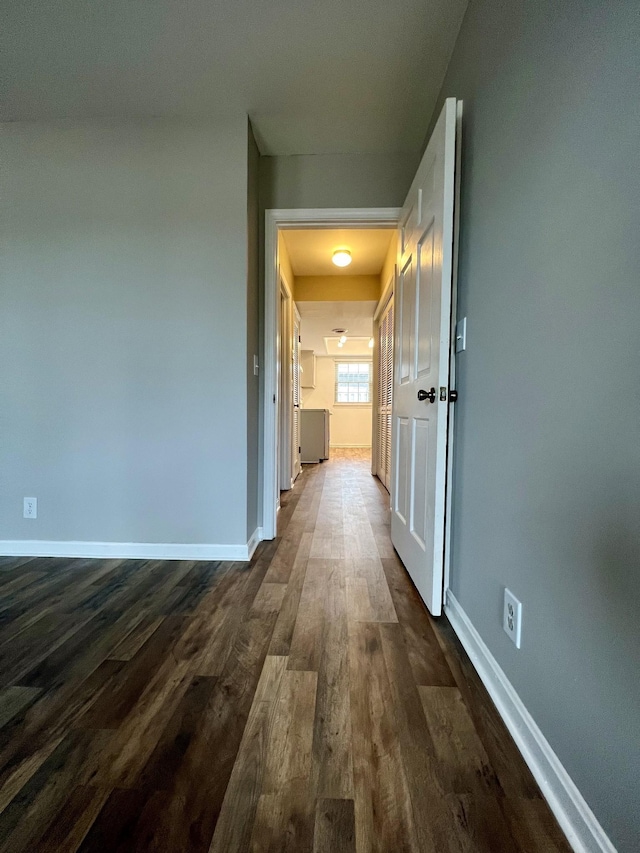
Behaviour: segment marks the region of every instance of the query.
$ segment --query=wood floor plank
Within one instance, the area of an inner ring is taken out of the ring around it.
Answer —
[[[317,797],[332,799],[353,798],[353,766],[351,736],[351,719],[349,677],[347,607],[344,572],[339,569],[341,564],[337,563],[326,585],[324,596],[324,626],[318,672],[313,743],[313,787]]]
[[[442,649],[457,686],[464,701],[503,790],[508,797],[537,798],[541,796],[539,789],[508,731],[450,625],[442,620],[434,630],[434,634]]]
[[[324,600],[324,593],[327,581],[333,570],[332,560],[309,558],[299,602],[289,655],[289,670],[317,671],[320,663],[325,616],[324,608],[321,604]]]
[[[40,688],[35,688],[19,686],[10,686],[0,690],[0,729],[16,715],[25,708],[33,703],[42,691]]]
[[[69,797],[60,809],[55,818],[32,849],[34,853],[76,853],[94,822],[100,813],[109,795],[109,790],[95,787],[82,785],[73,789]]]
[[[354,804],[352,799],[318,799],[316,808],[313,853],[356,853]]]
[[[549,808],[545,802],[539,798],[530,799],[526,798],[505,798],[500,801],[500,805],[509,825],[512,835],[517,841],[519,849],[524,853],[571,853],[571,848]]]
[[[2,729],[2,739],[0,783],[0,812],[6,807],[55,750],[69,731],[73,729],[102,694],[109,691],[122,666],[120,662],[104,661],[92,674],[79,685],[71,684],[68,689],[60,689],[51,697],[45,692],[24,714],[20,714]]]
[[[355,803],[356,846],[358,853],[381,853],[392,849],[400,851],[420,851],[414,824],[409,790],[393,719],[391,690],[384,660],[379,626],[360,622],[349,622],[350,697],[351,701]]]
[[[346,596],[349,619],[352,621],[365,622],[375,622],[373,608],[370,600],[369,591],[369,587],[366,579],[362,577],[346,576]]]
[[[268,656],[262,671],[241,743],[228,785],[210,849],[210,853],[239,853],[249,849],[257,809],[262,790],[266,763],[266,754],[277,712],[280,689],[287,662],[286,657]]]
[[[445,655],[435,635],[424,606],[419,597],[404,568],[397,557],[389,559],[382,559],[382,564],[397,615],[405,636],[407,652],[416,683],[427,686],[455,686],[456,682],[450,668]]]
[[[298,613],[300,598],[306,574],[311,538],[311,533],[305,533],[301,537],[306,541],[303,546],[302,542],[291,571],[274,631],[269,652],[273,655],[285,655],[289,654]]]
[[[287,587],[287,583],[269,583],[265,581],[260,588],[252,606],[254,610],[263,611],[272,611],[279,612],[286,592]]]
[[[0,838],[5,840],[0,846],[1,853],[20,853],[30,851],[57,814],[73,789],[79,784],[87,784],[87,768],[93,754],[102,750],[113,734],[109,732],[70,732],[0,814]]]
[[[446,793],[475,793],[503,797],[503,792],[458,689],[447,687],[420,687],[418,689],[434,747],[443,788]]]
[[[251,839],[251,850],[272,853],[279,851],[299,851],[310,850],[312,845],[315,802],[309,784],[311,774],[313,729],[317,676],[316,672],[288,671],[283,672],[280,692],[276,702],[274,719],[266,752],[262,791],[257,807]]]
[[[139,820],[146,796],[143,791],[120,789],[114,789],[109,795],[104,805],[78,849],[79,853],[104,853],[108,851],[112,853],[122,853],[126,850],[132,851],[131,840],[136,825]]]

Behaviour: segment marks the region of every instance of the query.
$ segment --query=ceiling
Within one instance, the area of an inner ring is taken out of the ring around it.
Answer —
[[[324,229],[299,229],[282,231],[293,273],[297,276],[340,275],[380,275],[395,229]],[[348,248],[352,253],[352,262],[348,267],[340,268],[334,265],[332,261],[333,252],[339,248]]]
[[[318,356],[334,355],[371,357],[372,351],[368,346],[368,342],[373,333],[373,316],[377,303],[373,301],[339,301],[327,302],[296,302],[301,318],[301,345],[303,349],[312,349]],[[343,348],[338,349],[336,345],[339,337],[331,331],[335,328],[346,328],[347,342]]]
[[[164,117],[216,119],[224,115],[250,115],[263,154],[361,153],[417,151],[421,146],[468,0],[282,0],[111,0],[102,3],[83,0],[29,0],[3,3],[0,49],[4,60],[0,82],[1,120]]]

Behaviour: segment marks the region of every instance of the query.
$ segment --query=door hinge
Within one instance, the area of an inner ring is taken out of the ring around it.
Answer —
[[[457,390],[450,390],[449,393],[449,402],[453,403],[457,402],[458,398],[458,394]]]
[[[274,405],[276,401],[276,396],[277,395],[273,394],[273,401]]]

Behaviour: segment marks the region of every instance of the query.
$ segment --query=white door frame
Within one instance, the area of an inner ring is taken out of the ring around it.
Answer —
[[[264,440],[263,475],[263,515],[262,534],[264,539],[274,539],[277,531],[277,508],[279,499],[277,462],[278,458],[278,428],[277,417],[279,398],[277,375],[277,345],[280,291],[279,282],[278,231],[295,228],[362,228],[397,227],[401,208],[318,208],[314,209],[271,209],[265,211],[265,303],[264,366],[264,407],[263,418]]]
[[[288,451],[291,447],[293,411],[292,406],[292,395],[280,393],[281,389],[291,387],[292,377],[291,363],[292,357],[292,326],[291,322],[293,298],[290,284],[280,269],[279,275],[280,291],[280,299],[278,319],[278,331],[280,335],[280,373],[279,392],[277,397],[278,409],[276,421],[278,427],[280,452],[278,456],[277,465],[279,464],[278,480],[278,502],[280,491],[291,489],[292,479],[292,454]],[[287,320],[283,327],[280,321],[284,303]],[[278,349],[276,346],[276,359]]]
[[[379,356],[379,334],[380,318],[390,301],[394,298],[397,272],[397,263],[394,263],[393,268],[383,289],[375,310],[373,320],[373,336],[374,340],[373,359],[373,378],[374,404],[377,408],[380,378],[378,368]],[[377,412],[373,415],[372,440],[372,453],[371,468],[373,476],[378,476],[379,443],[380,439],[378,428],[378,417]]]

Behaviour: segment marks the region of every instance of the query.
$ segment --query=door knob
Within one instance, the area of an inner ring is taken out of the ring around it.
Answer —
[[[418,390],[417,395],[417,400],[422,401],[429,400],[429,402],[434,403],[436,398],[436,391],[433,386],[429,391],[422,390]]]

